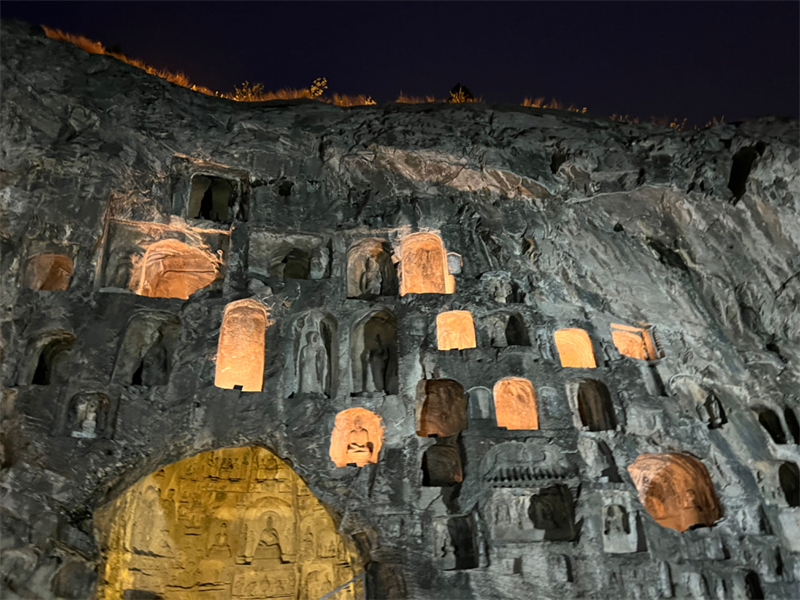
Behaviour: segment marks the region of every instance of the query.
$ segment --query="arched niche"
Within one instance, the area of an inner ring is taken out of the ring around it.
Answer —
[[[467,390],[468,404],[468,416],[470,421],[481,420],[495,420],[493,399],[491,390],[483,386],[477,386]]]
[[[67,409],[65,433],[68,437],[90,439],[101,437],[110,437],[113,427],[111,420],[111,402],[105,394],[97,392],[84,392],[75,395],[70,399]]]
[[[404,237],[401,243],[401,265],[402,273],[400,285],[400,296],[411,293],[418,294],[428,293],[449,294],[455,292],[455,285],[454,280],[448,269],[446,252],[441,239],[438,235],[430,233],[415,233]]]
[[[190,295],[214,282],[219,272],[221,262],[218,257],[206,249],[196,248],[174,239],[158,241],[148,247],[140,263],[134,266],[134,272],[131,277],[132,289],[139,295],[152,297],[188,299]]]
[[[296,320],[294,327],[294,362],[295,378],[294,393],[334,397],[338,384],[338,326],[334,316],[321,311],[313,310],[306,313]]]
[[[40,385],[60,384],[68,381],[70,374],[68,368],[69,355],[75,342],[75,337],[72,333],[65,331],[57,331],[42,335],[29,344],[28,360],[20,375],[20,384],[25,385],[29,384]]]
[[[779,482],[787,503],[791,507],[796,507],[800,506],[800,470],[796,464],[789,462],[783,462],[778,470]]]
[[[73,269],[73,259],[63,254],[43,253],[31,256],[27,262],[25,274],[25,284],[29,289],[47,291],[63,291],[68,289]]]
[[[197,174],[192,177],[188,213],[189,218],[208,220],[218,222],[227,222],[230,210],[235,200],[235,186],[232,181],[219,177]]]
[[[136,313],[127,324],[124,336],[118,351],[112,379],[127,385],[145,386],[164,385],[168,383],[173,364],[173,356],[177,346],[181,323],[179,318],[171,314],[158,311]]]
[[[437,333],[437,344],[439,350],[463,349],[476,348],[476,342],[475,329],[472,314],[468,311],[459,310],[440,313],[436,317]]]
[[[419,425],[417,435],[421,437],[449,437],[467,429],[467,419],[466,415],[467,403],[463,387],[456,381],[449,379],[430,379],[420,383],[417,402],[418,408],[418,421]]]
[[[766,407],[754,407],[753,410],[760,424],[769,435],[775,444],[786,444],[787,440],[786,434],[777,413],[771,409]]]
[[[342,411],[337,414],[331,438],[329,454],[331,459],[337,467],[342,467],[352,464],[361,467],[371,463],[377,463],[383,442],[384,427],[379,416],[364,408],[357,407]]]
[[[227,389],[239,389],[243,391],[262,391],[263,382],[265,333],[268,322],[268,312],[260,302],[252,299],[245,299],[228,304],[224,310],[217,351],[216,364],[215,387]]]
[[[510,430],[535,430],[539,429],[538,411],[535,392],[532,384],[529,380],[519,377],[507,377],[500,380],[495,384],[493,392],[495,411],[498,426]]]
[[[453,444],[441,444],[437,443],[426,450],[422,460],[422,485],[436,487],[449,486],[463,481],[462,465],[458,446]]]
[[[636,327],[620,324],[611,323],[612,340],[619,353],[625,356],[641,360],[655,360],[662,357],[663,353],[660,349],[656,340],[653,326],[641,327]]]
[[[794,440],[795,444],[800,444],[800,424],[794,412],[791,408],[787,407],[784,410],[784,420],[791,435]]]
[[[665,453],[661,454],[642,454],[628,467],[628,471],[637,489],[640,502],[659,525],[682,532],[697,526],[711,526],[720,518],[720,505],[707,469],[700,461],[688,455],[677,453]]]
[[[502,311],[489,315],[485,321],[489,334],[491,347],[501,348],[512,346],[531,346],[526,326],[522,316],[515,312]]]
[[[596,363],[591,340],[587,332],[578,328],[558,329],[554,334],[554,338],[562,367],[569,368],[596,368]]]
[[[354,243],[350,248],[347,255],[347,298],[371,299],[380,296],[392,296],[398,294],[398,284],[395,265],[392,260],[391,248],[385,240],[367,238]]]
[[[352,394],[357,395],[393,395],[398,393],[398,385],[397,322],[393,313],[387,309],[380,309],[368,314],[355,323],[350,336],[350,358],[352,374]]]
[[[592,379],[584,379],[574,382],[576,405],[581,425],[591,431],[612,430],[616,428],[616,420],[613,402],[607,386],[603,382]]]
[[[97,597],[108,600],[142,597],[181,600],[200,597],[212,600],[228,600],[232,598],[321,598],[363,572],[363,562],[353,541],[339,533],[336,523],[302,480],[286,463],[264,448],[240,447],[204,452],[160,469],[135,483],[119,497],[99,508],[94,515],[102,559]],[[338,597],[355,600],[364,592],[359,580],[342,589]]]

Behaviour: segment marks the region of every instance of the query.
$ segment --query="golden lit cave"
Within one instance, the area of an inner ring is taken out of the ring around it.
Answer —
[[[259,447],[238,447],[205,452],[174,463],[139,480],[120,497],[95,513],[103,560],[97,598],[105,600],[120,600],[131,597],[191,600],[201,597],[211,600],[287,598],[320,598],[349,582],[335,596],[338,600],[362,598],[362,580],[350,581],[364,570],[353,541],[338,532],[332,517],[295,472],[271,452]]]

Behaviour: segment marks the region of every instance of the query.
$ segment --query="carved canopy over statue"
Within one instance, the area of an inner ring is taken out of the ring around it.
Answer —
[[[330,457],[337,467],[341,467],[352,464],[362,467],[370,463],[377,463],[380,450],[382,446],[384,428],[378,415],[364,408],[358,407],[344,410],[337,414],[333,431],[331,436]]]
[[[659,525],[671,528],[681,532],[698,525],[711,527],[720,516],[720,506],[707,470],[700,461],[688,455],[677,453],[666,453],[662,454],[642,454],[627,468],[639,493],[639,499],[649,513]]]

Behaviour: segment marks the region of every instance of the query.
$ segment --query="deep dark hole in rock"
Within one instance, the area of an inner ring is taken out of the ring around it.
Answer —
[[[293,182],[289,181],[284,181],[279,184],[278,191],[279,195],[283,197],[288,197],[292,194]]]
[[[437,443],[426,451],[422,458],[423,485],[437,487],[453,485],[461,482],[463,478],[460,454],[457,446]]]
[[[560,484],[543,490],[539,494],[531,497],[529,509],[529,516],[536,529],[544,530],[544,539],[550,541],[571,541],[575,538],[576,532],[574,520],[574,509],[572,496],[569,488],[565,485]]]
[[[285,265],[283,273],[285,279],[308,279],[310,272],[310,254],[302,249],[295,248],[288,253],[282,261]]]
[[[458,570],[478,568],[479,564],[479,559],[476,538],[475,526],[471,515],[455,517],[449,519],[447,524],[449,533],[452,543],[456,560],[455,568]]]
[[[779,469],[779,478],[780,484],[787,502],[792,507],[800,506],[800,470],[796,464],[789,462],[784,462]]]
[[[577,395],[580,418],[583,425],[588,427],[590,431],[598,431],[615,429],[616,425],[613,403],[607,387],[604,383],[596,380],[585,380],[580,382]]]
[[[31,383],[35,385],[49,385],[55,380],[60,378],[59,367],[67,360],[69,352],[74,342],[74,338],[61,338],[49,342],[41,349]]]
[[[553,174],[556,174],[563,163],[567,160],[568,156],[567,154],[560,151],[557,151],[553,153],[550,166],[550,169]]]
[[[759,422],[762,426],[769,434],[773,441],[777,444],[785,444],[787,439],[779,418],[775,412],[768,408],[756,408],[756,412]]]
[[[796,444],[800,444],[800,424],[794,412],[791,408],[787,407],[784,411],[784,419],[786,423],[788,429],[794,440]]]
[[[745,577],[745,591],[749,600],[763,600],[765,596],[761,586],[760,578],[754,571],[749,571]]]
[[[509,317],[505,330],[506,343],[510,346],[530,346],[530,342],[524,322],[520,316],[512,313]]]
[[[223,178],[206,175],[195,175],[192,179],[188,217],[219,222],[227,221],[229,214],[229,209],[235,199],[233,186],[230,181]]]
[[[686,272],[689,272],[689,268],[682,257],[679,253],[669,248],[658,240],[652,238],[648,238],[647,243],[658,255],[660,262],[668,266],[680,269]]]
[[[749,147],[741,149],[734,154],[732,164],[728,187],[734,196],[734,201],[739,201],[746,191],[746,183],[754,162],[758,158],[758,153],[756,149]]]

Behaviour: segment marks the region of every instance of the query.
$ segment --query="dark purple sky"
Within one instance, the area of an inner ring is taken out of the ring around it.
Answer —
[[[315,77],[328,77],[329,92],[370,94],[380,102],[394,99],[400,90],[412,95],[432,94],[443,98],[458,81],[491,103],[520,103],[524,97],[546,96],[588,107],[592,114],[689,118],[695,125],[723,115],[729,121],[767,115],[798,116],[800,93],[800,3],[796,2],[441,2],[325,2],[17,2],[3,0],[0,16],[44,24],[120,47],[127,54],[156,66],[186,73],[193,82],[224,92],[245,80],[264,83],[266,89],[308,86]]]

